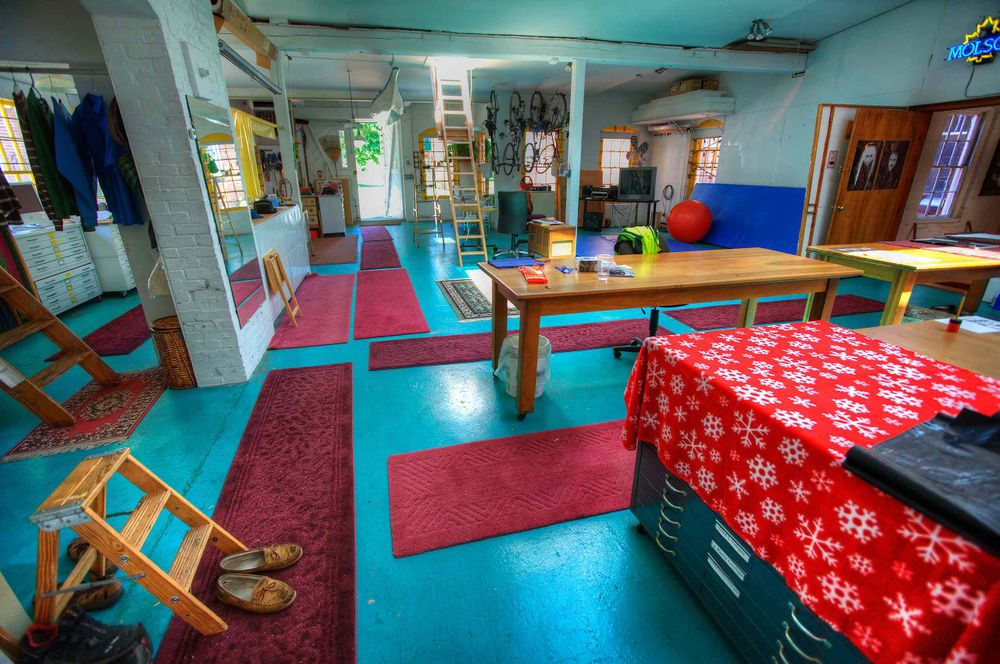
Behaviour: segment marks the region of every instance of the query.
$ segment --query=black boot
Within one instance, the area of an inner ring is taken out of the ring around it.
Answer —
[[[17,664],[145,664],[151,661],[151,644],[143,625],[109,626],[88,616],[78,605],[72,605],[63,613],[55,627],[32,626],[21,640],[21,652]]]

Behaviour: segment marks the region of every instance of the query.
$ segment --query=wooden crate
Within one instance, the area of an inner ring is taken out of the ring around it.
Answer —
[[[529,232],[529,251],[545,258],[569,258],[575,256],[576,251],[576,228],[563,223],[555,224],[542,224],[535,222],[529,222],[528,228]]]

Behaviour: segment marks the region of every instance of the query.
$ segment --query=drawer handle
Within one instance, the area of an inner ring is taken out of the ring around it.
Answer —
[[[797,628],[810,638],[824,645],[828,649],[832,648],[831,642],[825,638],[817,636],[803,625],[796,615],[795,610],[795,606],[789,601],[788,606],[790,610],[790,616]]]
[[[779,647],[778,654],[778,658],[772,657],[772,661],[776,664],[778,664],[779,658],[781,663],[782,664],[790,664],[785,656],[783,644],[780,640],[776,642]]]
[[[679,541],[677,537],[665,532],[662,528],[662,522],[660,522],[657,529],[658,531],[658,536],[661,535],[670,539],[671,541],[675,542]]]
[[[792,639],[789,632],[790,627],[787,621],[783,621],[782,624],[784,628],[785,639],[794,650],[803,658],[811,662],[814,662],[818,664],[822,664],[822,660],[809,655],[800,649],[796,643]]]
[[[675,521],[666,515],[663,510],[663,505],[660,508],[660,515],[661,523],[665,521],[676,527],[680,527],[681,526],[680,522]]]
[[[661,532],[658,532],[654,538],[656,545],[664,552],[672,556],[677,555],[675,551],[666,547],[661,543],[659,539]]]
[[[686,492],[673,486],[670,481],[670,477],[666,475],[665,479],[665,483],[669,489],[684,496],[688,494]]]
[[[665,488],[661,495],[662,501],[670,507],[675,510],[683,512],[684,508],[676,505],[671,502],[667,496]]]

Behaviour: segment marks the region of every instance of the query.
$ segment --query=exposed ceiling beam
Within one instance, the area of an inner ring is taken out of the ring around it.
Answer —
[[[704,48],[692,48],[611,42],[583,39],[546,38],[503,35],[482,35],[390,29],[344,28],[316,26],[259,24],[260,28],[282,49],[294,57],[295,51],[342,53],[364,53],[403,56],[439,56],[493,59],[546,61],[555,58],[561,61],[579,59],[594,63],[656,68],[661,67],[693,69],[706,72],[724,71],[758,73],[795,73],[805,70],[807,55],[749,52]]]

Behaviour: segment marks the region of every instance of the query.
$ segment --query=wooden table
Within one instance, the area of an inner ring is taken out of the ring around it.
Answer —
[[[966,295],[966,308],[975,309],[981,300],[989,279],[1000,275],[1000,258],[993,260],[948,253],[931,249],[916,249],[876,242],[861,245],[855,244],[808,246],[809,253],[822,260],[863,270],[864,276],[889,282],[891,286],[880,325],[894,325],[901,322],[915,284],[939,283],[955,281],[971,283]],[[868,249],[868,252],[858,253],[858,249]],[[871,251],[878,252],[874,257]]]
[[[947,332],[945,324],[934,321],[921,322],[861,329],[856,331],[941,361],[984,375],[1000,378],[1000,333],[975,333],[962,329],[955,333]]]
[[[493,281],[493,367],[497,367],[501,346],[507,334],[507,302],[512,303],[520,312],[517,406],[521,419],[534,408],[540,317],[547,315],[697,303],[741,299],[738,325],[745,327],[753,325],[758,297],[809,294],[810,299],[806,314],[806,320],[829,319],[839,279],[860,275],[862,270],[760,248],[620,256],[621,262],[634,268],[635,278],[610,277],[607,281],[598,281],[596,273],[573,273],[566,275],[554,269],[558,265],[575,266],[575,258],[551,261],[545,269],[549,284],[527,284],[518,269],[497,269],[484,262],[478,265]]]

